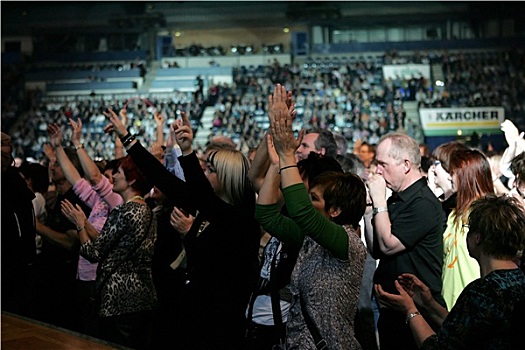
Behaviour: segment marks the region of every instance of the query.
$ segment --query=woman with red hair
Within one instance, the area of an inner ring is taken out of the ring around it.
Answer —
[[[118,169],[113,172],[113,191],[122,197],[124,203],[112,209],[99,235],[87,220],[85,214],[77,207],[66,201],[62,205],[63,213],[76,224],[81,244],[80,254],[89,260],[99,262],[96,280],[96,291],[99,298],[98,313],[100,325],[105,339],[114,343],[137,349],[147,349],[150,345],[151,324],[153,311],[156,307],[157,298],[152,277],[152,261],[156,236],[156,219],[143,198],[149,191],[151,187],[130,156],[123,158]]]
[[[442,294],[450,310],[465,287],[474,280],[480,277],[479,265],[468,253],[466,240],[468,229],[467,221],[471,204],[476,200],[494,191],[490,164],[485,156],[477,150],[463,149],[457,149],[451,153],[448,166],[453,191],[457,192],[455,207],[448,217],[447,226],[443,236],[444,252],[442,279],[443,285]]]

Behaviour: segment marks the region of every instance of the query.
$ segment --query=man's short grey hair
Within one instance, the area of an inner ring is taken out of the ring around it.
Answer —
[[[329,156],[335,159],[337,152],[338,147],[333,135],[331,131],[324,129],[313,129],[307,133],[318,133],[318,137],[314,144],[317,150],[319,151],[323,148],[325,148],[325,156]]]
[[[388,150],[388,155],[399,163],[403,161],[403,159],[407,159],[415,166],[413,167],[419,168],[421,164],[421,157],[418,142],[406,134],[397,132],[385,134],[380,140],[378,144],[379,144],[388,139],[392,142]]]

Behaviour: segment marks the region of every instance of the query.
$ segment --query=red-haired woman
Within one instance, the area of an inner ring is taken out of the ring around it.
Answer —
[[[212,152],[207,156],[204,173],[192,146],[193,134],[189,118],[183,111],[174,131],[183,155],[179,157],[186,181],[182,181],[170,172],[130,134],[114,112],[105,113],[112,124],[107,126],[107,131],[114,130],[121,139],[128,153],[152,183],[178,208],[192,214],[198,209],[198,214],[189,232],[182,235],[186,255],[186,281],[181,295],[174,296],[183,300],[183,306],[174,317],[183,319],[178,331],[178,349],[243,349],[242,344],[246,324],[245,313],[251,291],[257,279],[259,245],[261,229],[254,216],[255,208],[255,193],[248,178],[249,161],[240,151],[224,149]]]
[[[443,283],[442,294],[450,310],[465,287],[474,280],[480,277],[479,265],[468,253],[466,240],[468,229],[467,221],[471,204],[476,200],[494,191],[490,164],[485,156],[477,150],[459,149],[451,153],[448,166],[453,190],[457,192],[456,205],[448,217],[447,225],[444,235],[444,254],[442,278]]]
[[[100,298],[100,306],[98,312],[102,329],[106,340],[133,348],[144,349],[149,347],[152,313],[156,306],[156,293],[153,282],[151,269],[156,235],[156,219],[144,200],[144,195],[149,192],[151,187],[130,157],[124,157],[118,169],[113,174],[113,191],[121,196],[124,203],[114,208],[111,212],[102,230],[98,236],[81,211],[67,202],[63,203],[63,212],[76,224],[81,244],[80,254],[90,260],[99,262],[96,281],[96,289]]]

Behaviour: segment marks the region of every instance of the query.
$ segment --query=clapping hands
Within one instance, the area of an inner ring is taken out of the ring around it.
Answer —
[[[277,84],[274,91],[273,95],[269,96],[269,104],[270,110],[269,115],[271,131],[271,139],[269,143],[273,144],[279,157],[287,157],[294,156],[296,150],[301,143],[304,134],[304,130],[301,130],[298,138],[296,139],[293,132],[292,124],[296,113],[293,108],[293,103],[289,103],[289,97],[284,86]]]

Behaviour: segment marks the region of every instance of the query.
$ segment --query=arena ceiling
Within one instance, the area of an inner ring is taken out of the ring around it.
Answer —
[[[282,26],[323,24],[334,25],[340,28],[418,23],[448,19],[461,19],[473,20],[491,18],[519,18],[523,20],[524,15],[519,2],[433,1],[233,1],[172,1],[156,2],[134,1],[53,1],[5,1],[1,3],[2,23],[2,36],[11,35],[28,35],[44,32],[63,31],[83,33],[107,31],[124,32],[128,31],[135,32],[155,28],[172,30],[235,28],[282,25]]]

